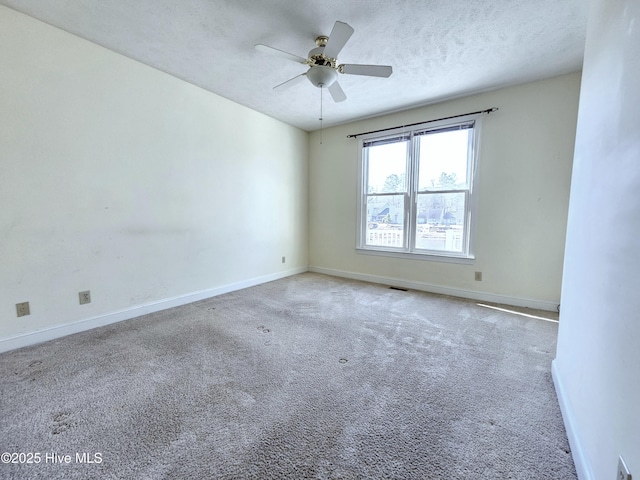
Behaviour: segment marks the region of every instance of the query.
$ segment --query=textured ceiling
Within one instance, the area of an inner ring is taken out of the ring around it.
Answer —
[[[384,64],[393,66],[393,75],[389,79],[340,74],[339,81],[348,99],[337,104],[323,91],[324,127],[472,93],[576,71],[582,67],[588,2],[584,0],[183,0],[0,0],[0,3],[287,123],[308,130],[319,129],[320,91],[306,80],[284,91],[273,91],[273,87],[306,70],[306,66],[256,51],[253,44],[262,43],[304,57],[313,46],[316,35],[329,35],[336,19],[349,24],[356,30],[338,57],[339,63]]]

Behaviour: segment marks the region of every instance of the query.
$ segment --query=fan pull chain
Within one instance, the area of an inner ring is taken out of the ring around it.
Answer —
[[[323,88],[321,85],[320,90],[320,119],[319,117],[321,129],[320,130],[320,144],[324,143],[323,142]]]

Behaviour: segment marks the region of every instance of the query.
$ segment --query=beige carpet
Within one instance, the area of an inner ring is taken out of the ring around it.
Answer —
[[[575,479],[576,475],[550,374],[558,324],[484,308],[473,302],[307,273],[0,355],[0,452],[39,452],[40,462],[28,464],[0,464],[0,478],[253,479],[287,478],[354,479]],[[69,454],[70,464],[57,462]]]

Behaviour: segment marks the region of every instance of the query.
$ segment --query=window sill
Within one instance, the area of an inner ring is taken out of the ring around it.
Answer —
[[[356,247],[356,253],[360,254],[391,257],[415,260],[451,263],[471,265],[475,263],[475,257],[471,255],[470,256],[456,255],[436,254],[407,252],[403,252],[392,250],[387,250],[366,248]]]

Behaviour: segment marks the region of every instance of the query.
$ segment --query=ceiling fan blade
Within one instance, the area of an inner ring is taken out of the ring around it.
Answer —
[[[333,83],[328,87],[329,92],[336,103],[344,101],[347,98],[344,92],[337,81]]]
[[[380,77],[389,77],[392,73],[392,66],[374,65],[368,65],[348,64],[340,65],[339,70],[341,73],[348,74],[369,76]]]
[[[304,64],[306,63],[306,59],[302,57],[262,44],[256,44],[255,49],[262,52],[272,55],[278,56],[284,58],[294,61],[298,63]]]
[[[353,28],[344,22],[336,21],[329,37],[323,53],[327,57],[332,58],[336,58],[339,53],[354,32]]]
[[[285,90],[298,83],[303,80],[306,75],[306,72],[305,72],[290,79],[272,88],[275,90]]]

